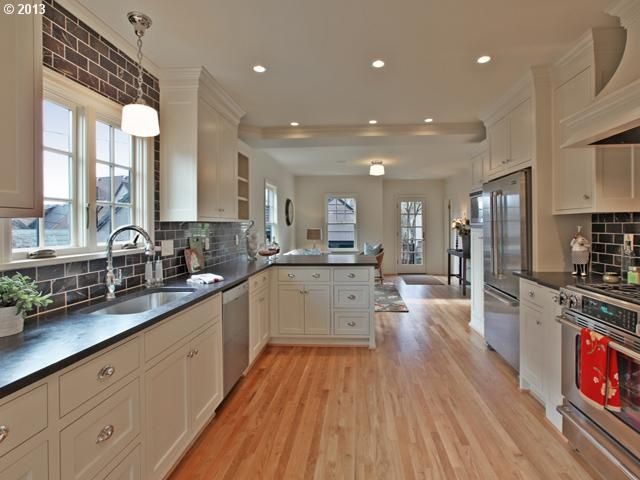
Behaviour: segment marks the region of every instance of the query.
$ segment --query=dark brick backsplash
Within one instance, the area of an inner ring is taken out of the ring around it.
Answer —
[[[624,234],[633,234],[633,253],[625,260],[630,265],[640,265],[640,212],[622,212],[616,213],[592,214],[592,270],[597,273],[603,273],[608,270],[623,274],[623,256]]]
[[[137,68],[134,60],[54,0],[44,0],[46,8],[43,20],[43,65],[122,105],[131,102],[136,93]],[[189,237],[209,237],[210,248],[205,254],[205,266],[211,266],[246,257],[246,248],[243,234],[247,224],[235,222],[213,223],[160,222],[159,188],[160,184],[160,137],[155,137],[154,144],[154,217],[156,246],[163,240],[170,239],[174,241],[174,251],[172,256],[162,257],[164,279],[186,274],[184,251],[189,245]],[[88,261],[71,262],[32,268],[7,271],[3,275],[11,275],[18,271],[36,280],[40,289],[45,293],[51,293],[52,304],[43,310],[50,311],[105,296],[104,282],[106,259],[100,258]],[[114,267],[122,269],[124,281],[116,290],[121,291],[143,285],[146,256],[137,254],[114,256]],[[159,111],[159,80],[145,70],[143,76],[144,100]],[[235,245],[236,234],[240,240],[239,245]]]

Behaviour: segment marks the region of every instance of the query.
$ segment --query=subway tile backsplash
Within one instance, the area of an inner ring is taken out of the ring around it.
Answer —
[[[633,252],[631,256],[631,264],[635,265],[640,259],[640,212],[621,212],[619,213],[601,213],[592,215],[592,271],[598,273],[612,271],[622,275],[624,234],[633,234]]]
[[[122,105],[130,102],[135,94],[135,60],[129,57],[80,19],[69,12],[54,0],[44,0],[46,8],[43,20],[43,65]],[[212,223],[160,222],[159,186],[160,182],[160,138],[156,137],[154,143],[154,216],[156,245],[160,245],[160,240],[174,240],[174,254],[162,258],[164,279],[186,274],[184,250],[192,236],[209,237],[210,248],[205,253],[205,266],[212,266],[236,259],[246,258],[246,245],[243,234],[247,224],[236,222]],[[34,279],[43,293],[51,293],[52,304],[47,307],[48,311],[102,297],[105,293],[104,280],[106,264],[105,257],[96,260],[65,263],[17,270]],[[144,283],[145,257],[142,253],[114,257],[114,267],[122,269],[124,281],[119,291],[139,286]],[[145,101],[159,109],[160,88],[158,79],[145,70],[143,88]],[[11,276],[16,270],[3,272]]]

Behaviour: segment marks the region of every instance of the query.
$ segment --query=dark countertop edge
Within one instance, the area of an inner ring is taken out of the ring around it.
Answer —
[[[145,321],[62,359],[30,373],[25,376],[4,385],[0,386],[0,399],[6,397],[96,353],[120,342],[154,325],[171,316],[175,315],[200,302],[219,293],[226,291],[242,283],[253,276],[272,267],[283,266],[297,267],[314,266],[342,267],[357,266],[376,266],[375,256],[373,262],[364,259],[362,263],[347,263],[331,262],[313,259],[308,263],[294,261],[283,263],[273,262],[267,263],[247,264],[256,268],[227,281],[209,285],[209,288],[193,298],[180,304],[173,309],[160,313]],[[179,277],[175,277],[168,280],[167,286],[186,280],[191,275],[187,274]],[[213,272],[218,271],[226,265],[223,263],[203,270],[203,272]],[[55,317],[66,315],[66,313],[42,315],[50,321],[55,321]],[[81,314],[80,310],[86,309],[89,304],[85,303],[80,308],[70,309],[69,314],[76,312]],[[126,296],[131,292],[126,292],[121,296]],[[238,262],[227,262],[226,264],[232,264]]]
[[[602,278],[597,274],[591,274],[586,277],[581,277],[574,275],[570,272],[546,272],[518,271],[513,273],[514,275],[521,278],[532,281],[546,287],[556,290],[567,286],[594,283],[600,283]]]

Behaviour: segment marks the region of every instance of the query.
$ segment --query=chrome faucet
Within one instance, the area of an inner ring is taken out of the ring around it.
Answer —
[[[154,247],[151,239],[148,233],[142,227],[131,224],[119,227],[112,231],[108,240],[107,247],[107,262],[105,282],[107,292],[106,299],[110,300],[115,298],[115,288],[122,284],[122,273],[120,269],[113,269],[113,243],[118,235],[125,231],[131,230],[137,232],[144,238],[145,244],[145,255],[153,257],[154,253]],[[146,279],[146,287],[148,288],[152,286],[149,279]]]

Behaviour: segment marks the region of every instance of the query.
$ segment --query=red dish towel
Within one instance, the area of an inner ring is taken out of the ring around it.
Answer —
[[[616,411],[621,409],[618,379],[618,369],[616,352],[609,348],[610,339],[587,328],[582,328],[581,333],[580,368],[580,392],[584,399],[589,403],[598,408],[606,408]]]

